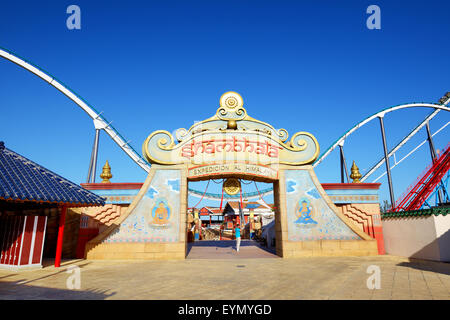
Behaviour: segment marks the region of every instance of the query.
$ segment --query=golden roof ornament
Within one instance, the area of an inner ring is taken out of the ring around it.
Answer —
[[[166,130],[157,130],[151,133],[144,142],[142,148],[144,157],[151,163],[168,165],[177,164],[184,164],[199,165],[221,163],[226,159],[232,159],[237,162],[255,163],[265,165],[276,165],[280,164],[295,165],[302,165],[311,164],[317,159],[320,149],[316,139],[311,133],[300,131],[295,133],[288,139],[289,135],[286,129],[276,129],[271,125],[248,116],[242,96],[235,92],[230,91],[223,94],[219,100],[219,107],[213,116],[205,120],[194,123],[189,129],[181,128],[175,131],[175,135]],[[234,148],[230,149],[230,142]]]
[[[356,165],[354,160],[351,168],[351,172],[350,179],[351,177],[353,179],[352,183],[361,183],[360,179],[361,179],[362,176],[360,172],[359,173],[359,169]]]
[[[103,183],[111,183],[109,179],[110,179],[114,176],[111,173],[111,167],[109,166],[108,159],[102,169],[102,173],[100,174],[100,178],[104,179],[100,182]]]

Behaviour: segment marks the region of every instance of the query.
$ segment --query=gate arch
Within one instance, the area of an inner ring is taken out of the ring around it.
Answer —
[[[186,255],[186,225],[188,181],[234,177],[274,183],[274,199],[276,210],[275,228],[277,255],[284,257],[295,257],[307,255],[364,255],[377,254],[377,242],[337,209],[320,184],[314,172],[312,165],[319,155],[319,144],[312,134],[305,132],[297,132],[289,139],[287,131],[250,117],[243,107],[243,98],[235,92],[226,92],[220,99],[220,105],[213,117],[197,123],[188,129],[178,129],[175,133],[175,139],[168,131],[160,130],[151,133],[143,144],[143,155],[152,165],[144,184],[125,214],[111,227],[88,243],[86,249],[88,259],[184,259]]]

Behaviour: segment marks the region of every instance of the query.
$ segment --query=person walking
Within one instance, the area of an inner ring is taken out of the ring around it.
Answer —
[[[240,225],[238,222],[235,227],[235,231],[236,245],[236,249],[238,253],[239,251],[239,249],[241,241],[241,234]]]

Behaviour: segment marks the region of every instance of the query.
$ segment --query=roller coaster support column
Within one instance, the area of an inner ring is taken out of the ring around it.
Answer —
[[[100,130],[105,128],[103,127],[105,127],[103,123],[95,119],[94,118],[95,136],[94,143],[92,151],[91,156],[88,174],[87,183],[95,183],[96,169],[97,163],[98,149],[100,133]]]
[[[427,122],[426,125],[427,134],[427,138],[429,145],[432,161],[434,162],[437,156],[436,153],[434,146],[434,144],[432,139],[431,130],[430,132],[429,122]]]
[[[392,181],[390,168],[389,159],[387,148],[385,133],[384,124],[383,120],[384,114],[379,116],[380,126],[381,132],[384,151],[385,156],[385,160],[387,175],[390,194],[391,204],[391,208],[394,208],[395,204],[394,192],[393,191]]]
[[[344,154],[343,147],[343,141],[340,145],[339,143],[340,152],[340,156],[341,172],[341,183],[345,183],[344,178],[344,171],[345,169],[345,174],[347,181],[348,184],[349,182],[349,178],[348,171]]]
[[[427,120],[426,126],[427,134],[427,138],[430,150],[432,161],[434,163],[437,157],[436,151],[434,145],[432,138],[429,122]],[[443,203],[442,198],[442,190],[438,190],[437,197],[438,195],[438,200],[440,204]]]
[[[91,156],[91,162],[89,168],[88,179],[88,183],[95,183],[96,169],[97,164],[98,146],[99,142],[100,130],[96,128],[95,133],[95,138]]]

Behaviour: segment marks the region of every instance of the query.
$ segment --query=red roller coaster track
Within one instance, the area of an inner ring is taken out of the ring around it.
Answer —
[[[393,210],[395,212],[402,211],[416,210],[420,209],[431,193],[436,187],[443,177],[448,171],[450,168],[450,144],[448,144],[444,152],[437,158],[431,164],[421,176],[419,176],[417,183],[413,184],[413,186],[405,196],[401,197],[397,204]]]

